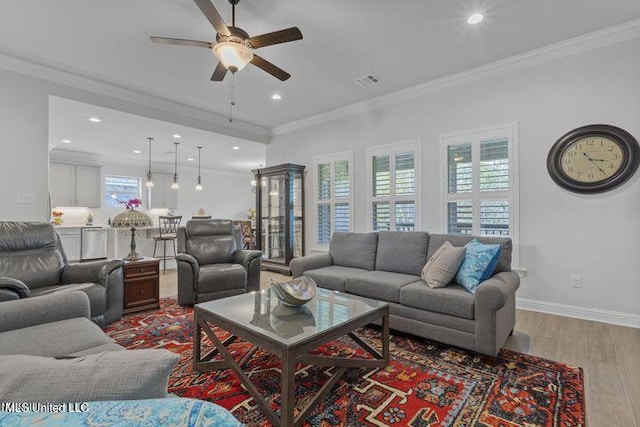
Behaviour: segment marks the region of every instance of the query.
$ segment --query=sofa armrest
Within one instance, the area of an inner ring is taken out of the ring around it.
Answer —
[[[311,270],[324,267],[330,266],[333,264],[331,255],[327,253],[328,254],[318,254],[295,258],[291,261],[290,266],[291,272],[294,279],[304,274],[305,271]]]
[[[186,305],[190,306],[196,303],[199,272],[199,263],[194,256],[184,253],[178,253],[176,257],[178,276],[177,280],[178,284],[178,301],[180,305]]]
[[[476,304],[476,310],[483,311],[496,311],[504,306],[511,296],[513,296],[519,287],[520,281],[519,276],[514,272],[501,272],[484,281],[477,289],[475,298]]]
[[[115,270],[124,266],[124,262],[121,260],[112,259],[114,260],[98,261],[84,263],[70,264],[65,265],[61,277],[61,284],[68,284],[90,282],[107,286],[109,275]]]
[[[17,279],[9,277],[0,277],[0,301],[19,299],[23,298],[27,298],[31,296],[31,292],[27,285],[23,282]]]
[[[256,250],[237,250],[234,255],[234,263],[242,265],[247,272],[247,285],[246,283],[247,292],[256,291],[260,289],[260,274],[262,255],[262,251]]]
[[[511,271],[496,274],[487,280],[481,283],[476,292],[475,299],[475,334],[476,343],[475,350],[481,353],[496,356],[515,325],[515,295],[520,283],[520,278],[516,273]]]
[[[65,292],[12,301],[8,301],[0,303],[0,332],[4,332],[52,322],[80,317],[84,317],[90,319],[90,311],[89,298],[85,293],[78,291],[72,292]]]

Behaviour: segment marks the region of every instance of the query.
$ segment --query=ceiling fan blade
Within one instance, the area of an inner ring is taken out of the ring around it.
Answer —
[[[227,68],[220,62],[219,61],[215,69],[211,78],[211,81],[222,81],[224,78],[227,72]]]
[[[213,4],[212,4],[210,0],[194,0],[197,5],[205,16],[213,26],[218,33],[222,35],[227,36],[231,35],[224,21]]]
[[[259,56],[254,54],[253,58],[250,63],[263,70],[277,78],[282,81],[284,81],[291,77],[291,75],[268,61]]]
[[[252,37],[248,40],[255,49],[272,45],[289,42],[302,39],[303,36],[300,30],[296,27],[293,27],[281,30]]]
[[[207,48],[211,49],[213,45],[211,42],[199,41],[195,40],[183,39],[172,38],[152,36],[150,38],[151,42],[163,44],[186,46],[200,47]]]

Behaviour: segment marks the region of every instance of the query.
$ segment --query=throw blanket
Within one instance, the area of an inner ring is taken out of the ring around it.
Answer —
[[[32,412],[18,413],[0,412],[0,425],[4,427],[13,426],[60,426],[71,427],[82,426],[86,427],[95,426],[143,426],[147,427],[164,426],[202,427],[206,426],[227,427],[244,426],[226,410],[215,404],[199,400],[182,398],[165,398],[159,399],[121,401],[110,401],[88,402],[88,411],[77,413]]]

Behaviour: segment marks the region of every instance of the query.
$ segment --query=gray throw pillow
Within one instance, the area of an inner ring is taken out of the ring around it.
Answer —
[[[422,270],[421,277],[427,284],[430,288],[441,288],[447,286],[455,276],[465,257],[466,247],[455,247],[450,242],[446,241],[432,256],[428,261]]]
[[[24,355],[0,356],[0,401],[11,402],[42,402],[53,403],[98,401],[103,400],[133,400],[167,397],[167,386],[170,373],[179,360],[179,355],[163,350],[146,350],[116,351],[99,353],[76,357],[58,359],[47,357]]]

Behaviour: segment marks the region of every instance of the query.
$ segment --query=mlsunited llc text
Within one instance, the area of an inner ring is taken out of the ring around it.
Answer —
[[[0,402],[0,412],[20,413],[25,412],[44,412],[61,413],[65,412],[72,413],[88,412],[88,403],[84,402],[69,402],[57,404],[34,402]]]

